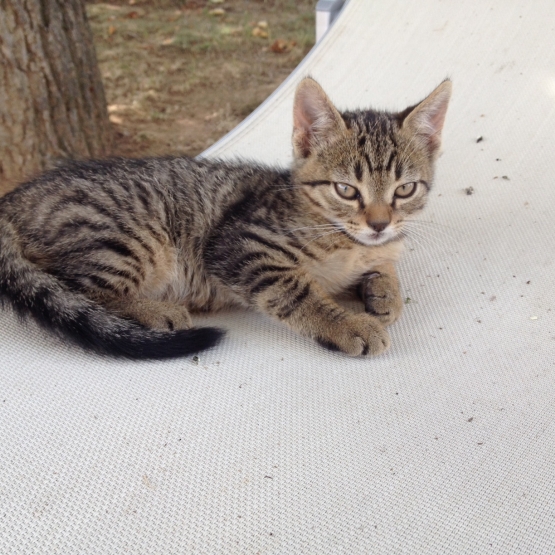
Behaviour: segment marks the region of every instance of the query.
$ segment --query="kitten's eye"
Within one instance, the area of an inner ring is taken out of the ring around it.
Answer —
[[[410,182],[412,183],[407,183],[403,185],[398,186],[395,191],[395,197],[400,198],[407,198],[411,196],[416,192],[417,186],[417,182]]]
[[[342,183],[335,183],[335,189],[339,196],[346,199],[355,199],[358,195],[358,191],[355,187]]]

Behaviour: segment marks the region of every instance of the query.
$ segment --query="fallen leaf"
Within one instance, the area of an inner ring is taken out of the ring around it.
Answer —
[[[289,48],[288,42],[282,39],[276,39],[272,44],[270,47],[270,50],[275,53],[282,53],[286,52]]]
[[[130,105],[120,104],[111,104],[107,106],[108,111],[110,114],[114,112],[123,111],[128,109],[132,107]]]
[[[114,26],[109,26],[108,29],[108,35],[111,36],[116,32],[116,27]]]
[[[168,38],[163,40],[161,43],[163,45],[170,45],[174,43],[175,39],[175,37],[171,37],[173,38]]]
[[[123,118],[114,114],[110,114],[109,117],[110,122],[119,125],[123,124]]]
[[[257,24],[257,26],[263,29],[267,29],[268,28],[268,24],[267,21],[263,20],[264,21],[259,21]]]
[[[129,19],[135,19],[141,16],[140,15],[137,11],[130,11],[125,17]]]
[[[268,33],[259,27],[257,27],[252,30],[252,36],[257,37],[263,38],[267,38],[268,37]]]
[[[225,15],[225,10],[222,8],[217,8],[208,11],[208,14],[214,16],[221,16]]]
[[[210,0],[211,3],[218,4],[224,3],[225,0]]]

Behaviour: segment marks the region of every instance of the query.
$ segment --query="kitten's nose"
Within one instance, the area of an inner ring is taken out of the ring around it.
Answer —
[[[366,216],[367,225],[372,229],[378,233],[382,232],[391,222],[391,208],[383,203],[371,204],[367,209]]]
[[[378,233],[382,231],[389,225],[390,221],[388,220],[378,220],[376,221],[370,220],[366,223],[368,223],[369,227],[376,231]]]

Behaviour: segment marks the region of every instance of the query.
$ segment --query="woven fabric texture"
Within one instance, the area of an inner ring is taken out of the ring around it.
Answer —
[[[552,0],[422,0],[418,2],[351,0],[327,35],[276,93],[250,118],[207,152],[206,156],[240,156],[284,165],[290,161],[291,107],[295,84],[307,73],[318,79],[338,107],[402,108],[423,98],[447,75],[454,81],[454,96],[448,113],[437,180],[420,236],[409,242],[399,271],[407,304],[402,319],[391,328],[392,348],[386,355],[366,361],[330,353],[262,316],[240,310],[196,319],[229,329],[223,344],[199,358],[159,363],[111,361],[67,347],[4,311],[0,315],[0,555],[155,555],[290,555],[496,554],[548,555],[555,552],[555,246],[554,234],[555,8]]]

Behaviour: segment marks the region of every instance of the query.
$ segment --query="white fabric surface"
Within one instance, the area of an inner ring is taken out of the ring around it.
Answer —
[[[392,350],[377,359],[360,360],[332,354],[259,315],[235,311],[200,319],[230,330],[221,346],[201,355],[198,366],[190,359],[159,363],[115,362],[65,347],[32,325],[24,327],[10,313],[0,313],[0,554],[213,554],[282,555],[453,554],[555,554],[555,242],[553,238],[555,117],[555,5],[552,0],[422,0],[418,2],[350,0],[330,32],[275,95],[243,124],[209,151],[208,155],[241,156],[285,164],[289,160],[292,92],[302,75],[312,74],[341,108],[368,106],[402,108],[421,99],[448,74],[454,81],[454,95],[445,126],[444,147],[432,200],[424,218],[427,238],[410,244],[399,271],[408,303],[402,319],[391,328]],[[463,190],[471,185],[476,192],[469,197]]]

